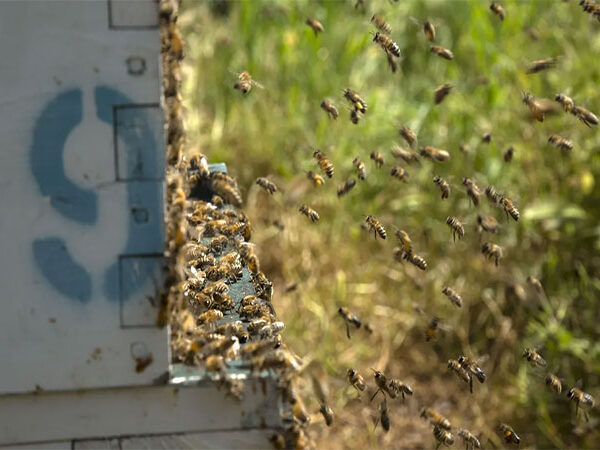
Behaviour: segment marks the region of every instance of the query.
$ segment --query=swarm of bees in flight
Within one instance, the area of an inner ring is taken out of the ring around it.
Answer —
[[[260,269],[258,259],[250,243],[251,225],[244,213],[222,208],[225,203],[240,208],[243,200],[235,179],[225,174],[209,171],[206,156],[198,154],[186,159],[181,152],[183,131],[168,132],[169,138],[167,154],[173,171],[168,178],[169,212],[168,232],[170,245],[169,252],[174,263],[173,282],[164,302],[162,316],[171,313],[174,361],[206,366],[208,372],[224,374],[227,360],[242,358],[250,361],[253,370],[274,369],[286,383],[282,387],[291,406],[291,413],[285,417],[286,434],[272,437],[275,447],[288,447],[291,440],[297,449],[309,444],[304,429],[311,419],[294,388],[293,378],[302,368],[302,360],[282,344],[280,334],[285,325],[277,320],[272,304],[273,286]],[[168,9],[173,2],[163,0],[163,52],[169,56],[163,62],[166,75],[163,84],[168,107],[167,127],[181,126],[179,100],[173,89],[181,80],[177,63],[183,56],[183,44]],[[399,399],[404,403],[414,393],[412,387],[398,378],[389,378],[380,370],[371,368],[376,390],[370,398],[371,403],[380,393],[382,398],[375,412],[375,428],[380,424],[384,432],[389,431],[392,421],[387,401]],[[449,419],[431,407],[423,407],[419,415],[431,425],[436,447],[454,445],[456,433],[468,449],[482,448],[479,435],[464,428],[454,428]],[[475,208],[479,208],[484,197],[491,206],[503,210],[507,220],[519,221],[520,213],[515,201],[491,185],[482,190],[473,178],[463,177],[462,184],[468,202]],[[407,164],[418,164],[422,158],[438,163],[450,161],[450,152],[428,145],[417,147],[417,134],[404,124],[398,132],[409,148],[397,146],[390,151],[393,157]],[[392,72],[397,70],[402,54],[399,45],[391,38],[392,28],[381,15],[374,14],[371,18],[373,41],[383,51]],[[480,360],[461,355],[447,361],[447,369],[474,394],[474,378],[481,384],[488,378]],[[424,272],[429,264],[416,252],[407,231],[395,227],[394,236],[398,244],[393,250],[395,262],[407,261]],[[307,172],[306,177],[315,189],[323,187],[326,179],[334,178],[334,163],[322,150],[313,149],[314,169]],[[596,115],[560,92],[554,98],[562,108],[589,128],[599,123]],[[349,105],[350,121],[357,125],[369,110],[363,95],[347,86],[340,95]],[[328,402],[329,390],[323,378],[312,380],[325,425],[332,426],[335,421],[334,411]],[[372,334],[373,328],[345,306],[339,306],[338,314],[343,322],[347,338],[362,328]],[[244,267],[250,272],[255,294],[245,296],[237,306],[229,295],[229,285],[242,279]],[[449,61],[455,57],[451,50],[436,44],[436,27],[431,21],[424,21],[423,30],[432,54]],[[593,396],[573,386],[565,394],[575,405],[576,415],[581,409],[587,422],[588,412],[595,404]],[[543,122],[549,108],[548,103],[524,91],[522,100],[535,120]],[[365,215],[362,226],[373,239],[387,240],[386,224],[373,215]],[[505,254],[504,248],[494,242],[484,242],[480,247],[482,256],[498,266]],[[246,70],[238,74],[233,88],[245,95],[250,94],[253,86],[264,89]],[[345,379],[360,397],[369,385],[357,368],[348,368]],[[483,233],[496,234],[501,226],[492,215],[478,214],[477,221],[479,240]],[[207,184],[215,194],[210,202],[188,199],[189,186]],[[499,436],[507,445],[518,445],[522,440],[510,425],[501,422],[496,428]],[[460,217],[446,217],[454,243],[469,236]],[[535,348],[526,348],[521,355],[536,370],[544,370],[548,364]],[[526,69],[526,74],[534,74],[557,67],[556,58],[532,61]],[[454,287],[445,286],[441,292],[453,306],[460,308],[467,302]],[[444,200],[455,194],[448,180],[436,174],[432,179]],[[555,394],[563,393],[563,380],[549,371],[544,378],[548,390]],[[573,142],[555,133],[548,138],[549,143],[568,153],[573,149]],[[319,106],[331,120],[337,120],[340,112],[332,99],[322,99]],[[433,103],[440,106],[454,87],[446,82],[435,89]],[[255,184],[271,196],[281,192],[273,181],[266,177],[259,177]],[[425,341],[436,340],[441,319],[432,317],[424,333]],[[314,225],[320,221],[319,212],[303,202],[296,207]],[[359,155],[351,161],[359,182],[367,178],[367,168]],[[337,186],[337,197],[344,196],[357,186],[357,180],[351,177]],[[391,167],[390,176],[404,182],[410,182],[409,171],[398,165]],[[581,0],[582,9],[600,20],[600,6],[593,1]],[[313,17],[305,20],[316,36],[326,32],[322,23]],[[235,308],[242,321],[218,325],[223,316]],[[491,2],[490,11],[503,22],[507,11],[497,2]],[[385,156],[374,150],[369,156],[377,170],[385,165]],[[543,294],[542,284],[531,275],[526,281]],[[510,147],[503,156],[509,163],[515,151]],[[231,392],[241,392],[232,380],[227,381]],[[481,141],[488,144],[493,136],[486,132]]]

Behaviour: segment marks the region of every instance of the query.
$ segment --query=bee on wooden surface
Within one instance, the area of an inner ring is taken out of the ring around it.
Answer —
[[[498,245],[491,243],[487,242],[482,245],[481,252],[489,259],[493,258],[497,267],[499,262],[499,261],[503,256],[503,249]]]
[[[462,223],[458,218],[454,217],[448,217],[446,221],[447,225],[451,228],[453,237],[453,241],[455,242],[457,235],[459,240],[463,238],[464,236],[464,227]]]
[[[424,23],[423,30],[425,34],[425,35],[430,42],[434,42],[436,35],[436,31],[434,26],[431,22],[427,21]]]
[[[383,239],[386,239],[386,231],[380,221],[373,216],[370,215],[366,217],[365,222],[368,228],[369,232],[373,231],[376,240],[378,235]]]
[[[589,418],[587,410],[593,408],[595,403],[594,399],[590,394],[586,393],[579,388],[573,387],[567,393],[567,397],[571,400],[575,402],[576,406],[576,416],[580,408],[583,411],[586,422],[589,422]]]
[[[390,379],[388,383],[388,393],[395,393],[395,396],[390,395],[391,398],[395,398],[399,393],[404,401],[406,395],[413,395],[413,389],[407,384],[398,379]]]
[[[539,101],[533,96],[529,93],[523,91],[523,97],[522,102],[528,107],[531,114],[534,119],[540,122],[544,122],[544,110],[541,106]]]
[[[330,178],[334,175],[334,168],[333,163],[318,149],[314,151],[313,155],[316,159],[322,171]]]
[[[554,146],[561,149],[562,151],[566,153],[570,152],[573,148],[573,143],[569,140],[559,135],[553,134],[555,135],[551,135],[548,139],[548,142]]]
[[[353,158],[353,164],[355,167],[358,173],[358,178],[361,180],[365,180],[367,175],[365,163],[358,157]]]
[[[226,236],[218,236],[211,239],[209,246],[212,252],[216,254],[220,253],[227,247],[228,241],[228,240]]]
[[[321,22],[315,19],[311,18],[307,18],[306,20],[306,24],[312,29],[316,36],[319,32],[323,32],[324,28]]]
[[[585,108],[580,106],[575,106],[571,112],[574,115],[587,126],[590,127],[593,125],[598,125],[599,121],[598,117],[593,113]]]
[[[370,159],[374,161],[377,168],[379,168],[384,165],[384,160],[383,156],[380,152],[374,151],[372,151],[370,155]]]
[[[458,378],[464,381],[469,384],[470,389],[471,394],[472,392],[472,378],[470,374],[466,370],[461,367],[460,363],[456,360],[448,360],[447,366],[451,370],[456,374]]]
[[[503,21],[505,17],[505,11],[503,7],[498,3],[494,1],[490,3],[490,9],[496,16],[500,18],[501,21]]]
[[[485,189],[485,192],[486,196],[490,202],[491,203],[495,206],[498,206],[500,201],[501,195],[497,193],[497,192],[494,186],[490,185]]]
[[[176,23],[172,21],[169,25],[169,35],[170,39],[169,46],[169,51],[170,53],[176,61],[181,61],[184,56],[184,42],[183,37]]]
[[[313,209],[304,204],[303,204],[299,207],[299,211],[311,220],[313,223],[318,221],[320,217],[318,213]]]
[[[338,110],[333,103],[328,100],[323,100],[320,105],[321,108],[327,113],[330,118],[337,119],[337,118],[339,114]]]
[[[339,307],[338,312],[344,321],[345,322],[346,332],[348,339],[351,339],[350,332],[350,324],[354,325],[358,330],[362,324],[360,320],[356,315],[352,313],[345,307]]]
[[[506,214],[511,216],[517,222],[520,216],[520,215],[519,211],[512,200],[504,196],[501,196],[499,202],[500,205],[504,210]]]
[[[519,436],[518,436],[510,425],[503,423],[499,424],[499,430],[504,441],[508,444],[513,443],[517,445],[520,444],[521,440]]]
[[[194,154],[189,158],[188,165],[188,171],[197,171],[197,177],[201,179],[208,179],[210,174],[208,163],[206,156],[202,154]],[[191,180],[189,181],[193,182],[198,180],[197,179]]]
[[[356,181],[354,178],[350,178],[337,188],[337,196],[340,197],[345,195],[356,185]]]
[[[226,174],[218,172],[213,172],[211,175],[211,187],[214,192],[221,197],[228,203],[236,207],[241,207],[243,202],[241,194],[236,180],[232,177]]]
[[[440,46],[436,45],[432,45],[431,47],[430,45],[430,51],[435,54],[447,60],[452,60],[453,58],[453,52],[450,50]]]
[[[401,181],[406,182],[409,177],[408,173],[405,169],[398,166],[394,166],[391,170],[391,176]]]
[[[441,427],[436,425],[433,430],[434,437],[438,442],[438,446],[442,445],[450,447],[454,444],[454,437],[451,432]]]
[[[434,104],[437,105],[444,101],[444,100],[451,91],[453,87],[452,85],[446,83],[437,87],[434,92]]]
[[[484,231],[491,233],[496,233],[498,230],[498,223],[496,219],[492,216],[488,215],[484,216],[479,215],[477,216],[478,230],[479,235]]]
[[[372,24],[374,24],[376,28],[377,28],[384,33],[389,34],[391,33],[391,26],[387,23],[386,22],[383,17],[377,15],[373,15],[370,20]]]
[[[389,36],[380,32],[376,32],[374,36],[373,41],[380,45],[387,53],[392,55],[396,57],[400,57],[401,53],[400,49],[397,43],[392,40]]]
[[[308,171],[306,175],[308,179],[312,182],[314,187],[320,187],[324,185],[325,181],[323,177],[319,174],[316,173],[312,171]]]
[[[410,147],[414,146],[417,141],[417,136],[415,132],[413,130],[406,126],[402,126],[399,131],[400,136],[407,142]]]
[[[432,408],[423,408],[420,413],[420,417],[427,420],[436,427],[447,430],[451,430],[451,425],[450,421],[441,414]]]
[[[545,58],[547,59],[536,60],[531,62],[528,66],[527,70],[527,74],[534,74],[539,72],[545,70],[552,68],[556,66],[556,60],[553,58]]]
[[[262,327],[259,331],[259,335],[260,339],[264,339],[273,337],[277,336],[280,332],[284,330],[285,326],[284,322],[280,321],[276,321]],[[270,308],[273,313],[275,311],[271,308]],[[281,345],[279,342],[279,346]]]
[[[360,392],[365,390],[366,386],[366,385],[363,378],[355,369],[351,368],[347,370],[347,378],[349,383],[358,391],[358,392],[360,396]]]
[[[354,111],[359,112],[366,115],[367,109],[367,104],[360,96],[357,92],[348,88],[344,90],[344,96],[348,101],[351,105]]]
[[[456,291],[449,287],[443,287],[442,292],[451,302],[452,303],[458,307],[462,307],[462,302],[463,304],[462,298]]]
[[[545,383],[550,391],[559,394],[562,392],[562,383],[560,379],[555,375],[550,373],[549,372],[545,378]]]
[[[226,369],[225,361],[222,355],[211,355],[207,357],[205,362],[206,366],[206,371],[209,372],[223,373]]]
[[[271,195],[278,190],[276,185],[268,179],[264,177],[260,177],[256,180],[256,184],[263,188],[266,191]]]
[[[244,94],[248,94],[251,90],[252,86],[255,86],[261,89],[265,88],[259,83],[252,79],[251,75],[246,70],[238,74],[238,81],[234,85],[234,89],[240,90]]]
[[[421,156],[432,160],[440,162],[444,162],[450,160],[450,155],[448,151],[436,148],[432,146],[423,146],[425,147],[420,147],[419,152]]]
[[[481,195],[481,191],[477,185],[471,178],[464,177],[462,183],[466,188],[466,192],[468,196],[470,201],[472,202],[475,207],[479,206],[479,199]]]
[[[433,179],[433,182],[438,185],[441,191],[441,199],[445,199],[449,198],[451,190],[450,185],[446,180],[439,176],[435,176]]]
[[[503,158],[506,163],[511,162],[514,156],[514,149],[512,146],[508,148],[507,149],[503,155]]]
[[[425,332],[425,336],[426,342],[428,342],[433,339],[436,338],[438,329],[439,329],[439,318],[435,317],[433,317],[430,321],[428,327]]]
[[[467,430],[460,428],[457,433],[459,437],[461,437],[466,446],[466,450],[473,450],[476,448],[480,449],[481,447],[480,441],[478,439],[474,434]]]
[[[410,149],[405,149],[399,146],[395,146],[391,151],[392,155],[397,158],[399,158],[409,164],[419,162],[419,154],[414,151]]]
[[[555,96],[555,101],[556,101],[561,104],[566,112],[573,112],[571,111],[575,108],[575,104],[573,100],[573,99],[565,95],[565,94],[560,93]]]
[[[548,364],[542,357],[535,349],[531,348],[526,348],[521,356],[524,358],[530,363],[532,367],[544,367]]]
[[[208,324],[216,322],[218,320],[223,318],[223,312],[219,310],[213,309],[211,309],[199,315],[196,320],[197,324]]]
[[[380,403],[379,408],[379,416],[378,421],[380,421],[383,429],[387,433],[390,429],[390,423],[389,412],[387,406],[387,401],[384,397],[384,400]],[[376,421],[375,427],[377,426],[377,422]]]

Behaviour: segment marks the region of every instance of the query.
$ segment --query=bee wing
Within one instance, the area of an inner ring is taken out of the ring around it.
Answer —
[[[264,90],[265,89],[263,85],[260,83],[252,79],[251,82],[253,85],[259,88]]]

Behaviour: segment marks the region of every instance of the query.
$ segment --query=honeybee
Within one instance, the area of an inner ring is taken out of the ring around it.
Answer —
[[[450,301],[455,305],[458,307],[462,307],[462,302],[463,304],[462,298],[458,293],[451,288],[449,287],[445,287],[442,289],[442,293],[447,296]]]
[[[409,262],[417,267],[422,270],[426,270],[428,266],[426,260],[422,257],[416,254],[411,252],[412,253],[408,253],[404,254],[404,259],[408,260]]]
[[[534,74],[539,72],[545,70],[555,67],[557,61],[553,58],[549,58],[545,59],[532,61],[529,65],[527,69],[527,74]]]
[[[373,23],[378,29],[384,33],[389,34],[391,33],[391,26],[387,23],[385,21],[383,17],[375,15],[373,15],[371,19],[371,23]]]
[[[435,89],[434,94],[434,104],[438,105],[442,102],[451,91],[453,87],[453,86],[447,83],[444,84],[439,86]]]
[[[549,390],[555,393],[560,394],[562,391],[562,383],[560,379],[555,375],[550,373],[549,372],[545,378],[545,383],[548,387]]]
[[[470,391],[472,394],[472,378],[470,374],[466,370],[461,367],[460,363],[456,360],[448,360],[448,365],[447,363],[448,368],[452,370],[458,377],[467,383],[470,387]]]
[[[314,151],[313,155],[316,159],[322,171],[330,178],[334,175],[334,168],[333,163],[318,149]]]
[[[594,399],[590,394],[586,393],[579,388],[573,387],[567,393],[568,398],[575,402],[576,406],[576,415],[578,414],[578,410],[581,408],[584,414],[586,422],[589,422],[589,418],[588,414],[586,410],[593,408],[595,403]]]
[[[337,194],[338,197],[340,197],[347,194],[356,184],[356,180],[353,178],[349,178],[348,180],[338,187]]]
[[[406,163],[410,164],[414,162],[419,162],[419,155],[415,151],[397,146],[391,150],[392,155],[397,158],[403,159]]]
[[[498,194],[494,186],[490,185],[485,189],[485,192],[486,196],[491,203],[496,206],[499,204],[501,196]]]
[[[484,231],[491,233],[496,233],[498,229],[498,223],[496,219],[492,216],[487,215],[485,216],[477,215],[478,231],[480,235]]]
[[[370,155],[370,159],[372,159],[375,163],[375,165],[379,168],[384,164],[384,160],[383,156],[380,152],[374,151],[372,151]]]
[[[481,446],[480,442],[474,434],[473,434],[469,431],[465,429],[459,429],[458,432],[458,436],[462,438],[462,439],[465,443],[466,447],[466,450],[469,450],[469,446],[473,450],[476,448],[481,448]]]
[[[442,162],[450,160],[450,155],[448,151],[436,148],[432,146],[425,146],[419,148],[420,155],[424,157],[435,161]]]
[[[234,89],[240,90],[244,95],[250,92],[253,85],[261,89],[265,88],[259,83],[252,79],[251,75],[246,70],[238,74],[238,81],[234,85]]]
[[[358,330],[362,324],[360,320],[356,315],[352,313],[345,307],[339,307],[338,312],[343,319],[345,323],[346,329],[346,333],[349,340],[351,338],[350,333],[350,324],[354,325]]]
[[[483,136],[482,137],[482,142],[488,144],[492,141],[492,134],[488,132],[486,134],[485,132]]]
[[[399,131],[400,136],[408,143],[408,145],[412,147],[417,141],[417,136],[413,130],[406,126],[402,126]]]
[[[471,178],[464,177],[462,183],[466,188],[468,197],[475,207],[479,206],[479,198],[481,195],[481,191],[477,185]]]
[[[338,115],[339,115],[338,110],[333,104],[333,103],[328,100],[323,100],[320,105],[321,108],[327,113],[330,118],[337,119]]]
[[[481,251],[484,255],[488,257],[488,259],[494,258],[496,267],[498,265],[499,261],[503,256],[503,249],[498,245],[491,243],[487,242],[482,245]]]
[[[379,44],[387,53],[392,55],[396,57],[401,57],[401,52],[399,47],[390,37],[383,33],[377,32],[374,37],[373,41]]]
[[[223,318],[223,312],[219,310],[213,309],[211,309],[199,315],[196,320],[197,324],[208,324],[216,322],[218,320]]]
[[[313,209],[304,204],[303,204],[299,207],[299,211],[311,220],[313,223],[318,221],[320,217],[319,216],[317,212]]]
[[[435,40],[436,34],[435,28],[433,24],[431,22],[427,21],[426,21],[423,26],[423,30],[427,38],[431,43]]]
[[[529,93],[523,91],[523,103],[529,108],[530,112],[534,119],[540,122],[544,122],[544,111],[540,104],[538,100]]]
[[[505,162],[509,162],[512,161],[514,154],[514,149],[511,145],[511,147],[507,148],[503,156],[503,158]]]
[[[553,145],[559,148],[565,152],[569,152],[573,149],[573,145],[571,141],[559,135],[552,135],[548,138],[548,142]]]
[[[265,177],[260,177],[256,180],[256,184],[258,185],[267,191],[271,195],[278,190],[276,185]]]
[[[504,196],[501,196],[499,202],[500,206],[505,210],[506,214],[511,216],[515,221],[518,221],[520,214],[517,208],[514,204],[513,201],[508,198]]]
[[[395,398],[399,392],[401,396],[403,401],[405,400],[405,395],[413,395],[413,389],[407,384],[398,379],[391,379],[388,383],[388,393],[394,393],[394,396],[390,395],[391,398]]]
[[[365,222],[368,228],[369,232],[373,231],[376,240],[378,235],[383,239],[386,239],[386,231],[382,224],[374,216],[369,215],[366,218]]]
[[[460,241],[464,236],[464,227],[461,221],[455,217],[448,217],[446,221],[447,225],[451,228],[453,236],[453,240],[455,243],[456,237],[457,235]]]
[[[194,154],[189,158],[188,167],[188,171],[198,171],[198,176],[202,179],[207,179],[210,174],[209,166],[208,165],[208,161],[205,155],[201,154]]]
[[[385,397],[384,400],[380,403],[379,408],[379,412],[380,414],[378,420],[380,421],[385,432],[388,432],[390,428],[390,423],[389,414],[387,406],[387,401]],[[375,427],[377,426],[377,422],[376,421]]]
[[[556,101],[562,105],[566,112],[573,112],[571,111],[575,108],[575,104],[573,100],[573,99],[565,95],[565,94],[560,93],[555,96],[555,101]]]
[[[321,175],[316,173],[312,171],[308,171],[307,174],[307,178],[312,182],[315,187],[320,187],[324,185],[325,181],[324,179]]]
[[[327,426],[331,426],[333,423],[334,417],[334,413],[330,406],[324,403],[322,403],[319,410],[320,412],[323,416]]]
[[[535,349],[531,348],[526,348],[521,356],[526,359],[531,365],[533,367],[539,366],[540,367],[544,367],[548,364]]]
[[[480,383],[484,383],[486,379],[486,374],[476,362],[470,358],[463,356],[458,357],[458,362],[461,366],[469,375],[473,375],[477,378]],[[470,384],[470,388],[472,393],[472,378],[471,376]]]
[[[360,157],[355,157],[353,160],[353,164],[355,167],[358,173],[358,178],[361,180],[365,180],[367,175],[366,171],[366,167],[363,161],[358,158]]]
[[[355,369],[351,368],[347,370],[347,378],[350,384],[358,391],[360,396],[360,392],[365,390],[366,386],[366,385],[363,378]]]
[[[587,126],[591,128],[591,125],[598,125],[599,121],[598,117],[594,114],[585,108],[580,106],[575,106],[572,111],[573,116],[574,115]]]
[[[406,253],[411,253],[412,251],[412,242],[408,234],[404,230],[396,229],[395,234],[396,237],[400,242],[402,246],[402,250]]]
[[[228,203],[236,207],[242,207],[242,197],[236,180],[230,176],[226,174],[218,172],[213,172],[211,175],[211,188],[216,194],[220,196]]]
[[[396,166],[393,166],[391,170],[391,176],[407,183],[407,179],[409,176],[408,172],[404,169],[400,167]]]
[[[490,3],[490,10],[503,21],[505,17],[505,11],[503,7],[498,3],[494,1]]]
[[[206,372],[212,372],[223,373],[226,368],[224,359],[222,355],[209,355],[206,360]]]
[[[451,432],[440,427],[436,425],[433,430],[434,436],[438,442],[438,447],[442,444],[449,447],[454,444],[454,437]]]
[[[438,185],[441,191],[441,199],[445,199],[449,198],[450,194],[450,186],[448,182],[441,177],[440,176],[436,176],[433,178],[433,182]]]
[[[430,51],[443,58],[447,60],[452,60],[453,58],[453,52],[450,50],[440,46],[436,45],[432,45],[431,47],[430,45]]]
[[[503,438],[507,444],[509,444],[513,443],[517,445],[520,444],[521,440],[520,438],[515,432],[512,427],[502,422],[499,426],[499,430]]]
[[[354,109],[350,111],[350,119],[352,123],[356,125],[357,124],[359,123],[360,118],[359,114],[357,110]]]
[[[318,35],[319,32],[323,32],[324,28],[320,21],[311,18],[307,18],[306,20],[306,24],[314,31],[315,35]]]
[[[425,332],[426,343],[427,342],[428,342],[436,337],[438,328],[439,326],[439,318],[435,317],[433,317],[429,323],[428,327]]]
[[[376,383],[377,389],[370,399],[371,402],[379,392],[383,392],[384,398],[386,393],[392,398],[396,398],[396,391],[390,391],[388,384],[387,378],[383,372],[370,368],[374,373],[374,379]]]
[[[419,416],[427,420],[436,427],[447,430],[451,429],[450,421],[438,412],[432,408],[423,408]]]
[[[367,110],[367,104],[360,96],[357,92],[348,88],[344,90],[344,97],[350,102],[352,106],[354,111],[366,114]]]

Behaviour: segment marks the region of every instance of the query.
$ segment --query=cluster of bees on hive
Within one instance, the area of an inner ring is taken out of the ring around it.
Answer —
[[[184,137],[181,112],[179,64],[183,54],[183,43],[175,22],[175,2],[163,1],[161,8],[164,84],[168,150],[168,254],[171,259],[170,290],[166,296],[161,321],[171,323],[174,361],[206,367],[207,371],[225,376],[226,361],[240,358],[249,361],[253,370],[274,369],[284,382],[283,388],[292,410],[284,418],[287,433],[274,435],[272,441],[276,448],[301,448],[311,444],[304,430],[310,421],[310,415],[295,391],[293,379],[303,368],[301,359],[282,344],[280,333],[285,325],[276,318],[272,304],[273,286],[262,271],[252,245],[250,222],[244,213],[223,205],[242,206],[242,197],[235,179],[225,174],[209,171],[206,156],[198,154],[185,158],[182,151]],[[387,433],[392,425],[387,401],[410,401],[415,391],[401,379],[389,377],[383,371],[371,368],[375,390],[369,401],[381,394],[375,422]],[[599,125],[597,116],[563,93],[555,94],[554,102],[523,91],[523,102],[534,120],[543,122],[546,114],[562,108],[588,127]],[[420,409],[420,417],[431,424],[436,446],[453,446],[457,435],[468,448],[481,448],[480,432],[452,426],[452,422],[429,405]],[[508,222],[519,222],[520,212],[516,202],[494,186],[480,187],[475,179],[464,177],[460,188],[474,207],[479,208],[484,202],[502,211]],[[422,158],[442,164],[450,160],[450,152],[429,145],[418,146],[417,134],[404,124],[398,131],[406,146],[395,146],[390,153],[400,164],[417,166]],[[447,361],[447,367],[472,395],[475,380],[483,384],[487,378],[483,359],[461,355]],[[391,36],[392,28],[383,17],[375,14],[371,18],[373,41],[380,48],[392,72],[397,71],[402,52]],[[595,406],[593,397],[578,387],[564,388],[562,378],[546,371],[544,379],[549,391],[558,395],[564,392],[589,422],[588,411]],[[394,260],[405,261],[426,272],[429,263],[415,249],[407,232],[394,226],[394,235],[397,245],[393,250]],[[314,168],[305,175],[314,188],[322,188],[335,174],[334,162],[322,150],[314,149]],[[346,87],[340,100],[348,103],[349,120],[356,125],[368,115],[368,106],[362,94]],[[313,377],[314,389],[326,426],[334,424],[334,412],[329,403],[329,389],[324,377]],[[343,197],[367,178],[367,167],[359,155],[351,161],[357,178],[349,177],[336,187],[337,197]],[[432,54],[448,61],[455,57],[451,50],[437,44],[435,23],[427,21],[423,23],[424,39],[429,41]],[[229,285],[241,279],[246,268],[256,291],[236,304],[229,295]],[[346,307],[339,307],[338,313],[345,326],[346,338],[351,339],[351,330],[363,328],[372,333],[371,326]],[[367,215],[361,227],[375,239],[388,239],[386,224],[373,215]],[[495,237],[501,227],[494,215],[478,214],[477,233],[480,240],[484,233]],[[506,253],[504,247],[489,240],[480,245],[480,253],[497,267]],[[254,87],[265,88],[246,71],[239,73],[233,88],[248,96]],[[445,220],[454,241],[464,239],[468,233],[461,217],[449,216]],[[495,428],[506,445],[518,445],[522,440],[510,424],[500,423]],[[547,363],[536,348],[526,348],[521,355],[536,371],[545,370]],[[190,186],[207,185],[215,194],[210,202],[188,199]],[[348,368],[346,380],[360,394],[367,389],[367,382],[358,369]],[[454,194],[451,182],[435,174],[430,189],[438,188],[442,201]],[[557,67],[557,59],[549,58],[531,62],[525,70],[528,75]],[[462,308],[464,301],[456,287],[444,286],[441,292],[455,308]],[[297,204],[298,212],[314,225],[320,221],[319,213],[307,203]],[[433,103],[439,105],[451,94],[453,86],[445,82],[433,92]],[[319,105],[332,121],[339,118],[339,110],[332,99],[322,99]],[[547,141],[567,153],[573,150],[573,142],[554,133]],[[271,196],[280,191],[269,177],[259,177],[255,183]],[[424,333],[425,341],[435,340],[441,319],[432,317]],[[393,164],[389,175],[403,182],[411,182],[408,169]],[[586,12],[600,19],[600,6],[593,1],[583,0],[579,3]],[[490,11],[501,22],[507,12],[499,2],[491,2]],[[539,279],[530,275],[526,281],[541,297],[546,295]],[[305,23],[317,34],[326,32],[323,23],[309,17]],[[378,169],[385,165],[385,156],[374,150],[369,156]],[[220,324],[220,320],[235,309],[241,320]],[[504,162],[512,161],[514,149],[510,146],[504,154]],[[240,395],[242,391],[229,380],[230,391]],[[493,136],[487,132],[481,141],[489,143]]]

